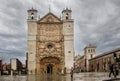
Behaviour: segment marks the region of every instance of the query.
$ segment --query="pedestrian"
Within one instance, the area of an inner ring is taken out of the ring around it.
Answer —
[[[115,71],[116,77],[119,75],[119,71],[116,65],[115,67]]]
[[[73,77],[73,67],[71,70],[71,80]]]
[[[110,70],[109,77],[111,77],[111,72],[113,74],[116,79],[116,74],[114,72],[114,64],[110,64]]]

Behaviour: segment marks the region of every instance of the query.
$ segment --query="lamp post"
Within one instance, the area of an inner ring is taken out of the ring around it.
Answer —
[[[114,59],[115,64],[116,62],[117,56],[115,52],[113,53]]]
[[[1,66],[0,68],[0,77],[1,75]]]
[[[84,63],[85,69],[85,73],[87,70],[86,63],[87,65],[86,61],[86,57],[85,59],[85,65]]]

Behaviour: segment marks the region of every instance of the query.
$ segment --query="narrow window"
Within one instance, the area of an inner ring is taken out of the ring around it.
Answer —
[[[66,13],[66,19],[68,19],[68,13]]]
[[[31,19],[34,19],[34,13],[31,13]]]
[[[91,53],[91,58],[93,58],[93,55]]]

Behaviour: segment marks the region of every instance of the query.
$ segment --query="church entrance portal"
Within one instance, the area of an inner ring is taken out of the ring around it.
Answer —
[[[59,58],[55,57],[44,57],[44,58],[40,60],[40,68],[41,72],[40,73],[54,74],[59,73],[61,72],[62,68],[61,62]],[[39,71],[39,68],[38,69]]]
[[[48,66],[47,64],[47,72],[48,74],[52,74],[53,67],[50,63]]]

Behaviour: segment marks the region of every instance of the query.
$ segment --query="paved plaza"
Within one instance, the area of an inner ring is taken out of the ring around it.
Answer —
[[[69,74],[65,76],[61,75],[63,76],[59,75],[40,75],[42,76],[36,75],[22,76],[0,76],[0,81],[103,81],[104,80],[114,78],[113,76],[110,78],[108,77],[108,73],[74,73],[73,78],[72,80],[70,75],[71,74]],[[120,81],[120,80],[113,80],[116,81]],[[119,76],[116,78],[120,78],[120,76]],[[113,81],[112,79],[111,81]]]

